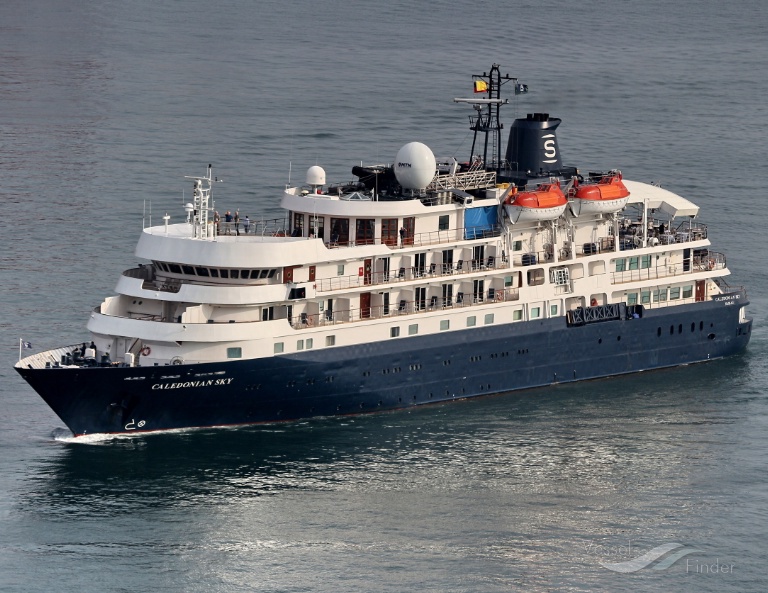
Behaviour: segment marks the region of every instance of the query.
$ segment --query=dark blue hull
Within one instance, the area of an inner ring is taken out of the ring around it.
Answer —
[[[504,325],[492,325],[426,336],[416,336],[356,346],[311,350],[291,355],[262,359],[157,367],[57,369],[16,369],[76,435],[265,423],[313,417],[400,409],[424,404],[695,363],[725,357],[745,349],[751,334],[751,320],[739,320],[739,310],[748,303],[743,292],[738,300],[711,301],[646,310],[640,319],[627,318],[570,325],[565,317]]]

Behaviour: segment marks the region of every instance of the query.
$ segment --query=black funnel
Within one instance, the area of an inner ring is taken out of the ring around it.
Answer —
[[[512,171],[529,172],[534,175],[560,171],[563,168],[555,131],[561,122],[560,118],[551,118],[545,113],[530,114],[524,119],[516,119],[513,124],[510,133],[506,154],[506,158]]]

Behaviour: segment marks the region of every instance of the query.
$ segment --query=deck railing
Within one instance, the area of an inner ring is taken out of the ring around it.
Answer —
[[[505,288],[503,289],[489,289],[478,295],[459,292],[448,300],[435,295],[423,300],[401,300],[393,304],[329,311],[314,314],[304,313],[292,317],[289,321],[294,329],[304,329],[314,327],[343,324],[366,320],[416,314],[426,312],[471,307],[497,302],[516,301],[520,299],[518,288]]]
[[[483,271],[499,269],[503,263],[492,256],[482,260],[459,260],[454,264],[433,264],[423,267],[410,266],[397,268],[388,272],[375,272],[326,278],[316,280],[316,292],[328,292],[368,286],[375,286],[389,283],[463,275]]]

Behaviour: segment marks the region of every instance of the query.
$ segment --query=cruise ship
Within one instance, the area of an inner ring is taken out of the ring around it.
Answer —
[[[92,309],[85,333],[74,343],[21,358],[15,368],[76,436],[254,424],[384,411],[721,359],[745,349],[752,331],[745,288],[727,285],[726,256],[713,248],[696,204],[659,186],[625,179],[619,170],[585,171],[562,164],[556,131],[561,121],[542,112],[514,120],[504,146],[500,116],[505,84],[521,93],[528,89],[494,66],[473,78],[476,94],[456,101],[468,111],[474,142],[467,161],[441,157],[419,141],[405,144],[391,162],[354,166],[348,181],[329,183],[320,165],[308,168],[305,185],[286,187],[282,194],[283,219],[229,222],[215,214],[213,169],[191,179],[194,197],[175,222],[166,214],[161,225],[144,228],[134,254],[145,262],[121,273],[115,293]],[[544,389],[530,397],[547,397]]]

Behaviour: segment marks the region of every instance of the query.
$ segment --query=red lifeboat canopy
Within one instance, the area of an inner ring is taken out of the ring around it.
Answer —
[[[606,175],[597,183],[593,184],[581,185],[577,187],[575,195],[577,199],[602,201],[615,200],[626,198],[631,194],[623,183],[621,174],[617,173],[610,175]]]
[[[534,191],[525,191],[510,196],[507,201],[508,204],[524,208],[553,208],[567,204],[567,199],[557,183],[540,184]]]

